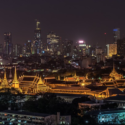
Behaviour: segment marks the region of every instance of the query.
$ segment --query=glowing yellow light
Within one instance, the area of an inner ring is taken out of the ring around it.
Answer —
[[[82,87],[83,86],[86,84],[82,83]]]

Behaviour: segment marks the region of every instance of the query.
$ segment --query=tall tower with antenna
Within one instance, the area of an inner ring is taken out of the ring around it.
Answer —
[[[36,28],[34,32],[34,38],[35,39],[34,42],[35,40],[34,45],[35,54],[41,54],[42,47],[41,34],[40,21],[36,20]]]

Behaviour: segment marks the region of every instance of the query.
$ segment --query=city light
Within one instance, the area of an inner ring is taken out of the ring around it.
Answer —
[[[80,40],[79,43],[84,43],[84,41]]]

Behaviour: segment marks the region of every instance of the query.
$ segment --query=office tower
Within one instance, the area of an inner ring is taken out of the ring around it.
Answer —
[[[31,46],[31,54],[35,54],[35,41],[32,41]]]
[[[41,50],[43,49],[41,38],[41,32],[40,23],[37,19],[36,24],[36,28],[34,32],[35,44],[34,43],[35,54],[41,54]]]
[[[114,55],[118,54],[117,53],[117,44],[109,44],[105,45],[107,46],[107,57],[110,58]]]
[[[78,46],[73,46],[73,53],[72,58],[74,58],[78,56],[80,54],[78,53],[79,51],[77,47]]]
[[[31,44],[32,44],[31,40],[28,40],[26,44],[26,54],[29,55],[31,54]]]
[[[64,52],[64,55],[67,56],[72,56],[73,54],[73,41],[71,40],[66,39],[63,44],[64,44],[64,49],[63,47],[64,51],[63,49]]]
[[[12,53],[12,34],[10,32],[6,32],[5,34],[4,32],[4,54],[7,55],[11,55]]]
[[[80,56],[86,56],[86,43],[82,40],[81,39],[78,43],[79,51]]]
[[[113,28],[113,31],[114,43],[117,43],[117,40],[121,39],[120,38],[120,29],[119,28],[115,28],[114,30]]]
[[[26,43],[25,43],[22,48],[22,54],[25,55],[26,55]]]
[[[22,55],[22,46],[19,44],[15,44],[13,47],[13,55],[16,56],[20,56],[21,53]]]
[[[50,32],[47,36],[47,45],[49,49],[51,55],[56,55],[60,54],[61,51],[60,46],[60,37],[55,34],[54,32]]]
[[[117,41],[117,54],[121,56],[125,56],[125,38],[123,39],[121,39]]]

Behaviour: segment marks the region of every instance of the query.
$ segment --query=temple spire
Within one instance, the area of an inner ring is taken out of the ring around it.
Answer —
[[[15,70],[13,82],[12,83],[18,84],[20,82],[17,80],[17,76],[16,67],[15,65]]]
[[[43,84],[43,82],[40,76],[38,83],[39,84]]]
[[[3,86],[7,86],[8,84],[8,82],[6,76],[6,70],[5,68],[4,74],[4,78],[1,84]]]

